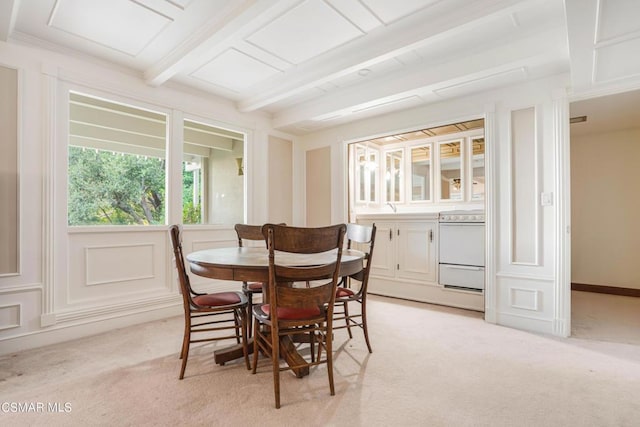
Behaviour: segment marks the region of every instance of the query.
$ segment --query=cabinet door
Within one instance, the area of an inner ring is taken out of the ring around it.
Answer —
[[[398,224],[397,241],[398,248],[397,253],[397,277],[432,282],[436,282],[436,269],[435,236],[437,223],[433,221],[417,222],[402,223]]]
[[[372,260],[371,275],[386,277],[395,277],[396,261],[395,247],[396,239],[395,224],[388,222],[376,222],[376,237]]]

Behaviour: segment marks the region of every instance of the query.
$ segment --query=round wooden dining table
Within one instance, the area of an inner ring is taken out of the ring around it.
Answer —
[[[210,278],[223,280],[268,282],[268,250],[263,247],[228,247],[203,250],[191,253],[186,256],[190,264],[191,272],[197,275]],[[310,266],[323,264],[335,259],[335,251],[319,254],[299,254],[285,253],[276,251],[275,256],[279,264],[293,266]],[[352,249],[343,249],[340,267],[340,276],[350,275],[359,272],[363,267],[364,252]]]
[[[213,279],[267,283],[269,278],[269,269],[268,250],[263,247],[227,247],[202,250],[188,254],[186,258],[190,265],[191,272],[197,275]],[[299,254],[285,253],[276,251],[276,259],[279,264],[294,266],[310,266],[323,264],[335,260],[335,250],[320,254]],[[364,252],[352,249],[343,249],[340,267],[340,276],[347,276],[359,272],[363,267]],[[217,364],[223,364],[228,361],[243,357],[242,347],[239,343],[227,348],[216,350],[214,354],[214,359]],[[302,356],[296,351],[294,343],[285,337],[281,342],[281,354],[290,366],[300,365]],[[295,374],[300,377],[308,374],[308,368],[293,369]]]

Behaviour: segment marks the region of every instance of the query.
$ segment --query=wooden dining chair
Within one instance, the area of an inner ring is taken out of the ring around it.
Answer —
[[[265,238],[262,232],[262,225],[250,225],[237,223],[234,227],[237,235],[239,247],[243,247],[243,241],[262,241],[266,246]],[[242,290],[248,301],[248,336],[252,336],[252,320],[253,298],[254,294],[262,294],[264,285],[263,282],[251,282],[243,281]],[[279,225],[285,225],[284,223]]]
[[[368,226],[351,223],[347,225],[347,248],[361,250],[365,252],[364,266],[362,270],[354,274],[342,278],[337,289],[336,295],[334,315],[334,330],[347,328],[349,336],[349,338],[353,338],[351,327],[359,327],[363,330],[366,343],[369,353],[373,353],[369,338],[367,322],[367,312],[366,308],[368,284],[376,233],[376,225]],[[360,311],[355,313],[349,310],[350,303],[360,303]],[[345,321],[345,325],[340,325],[340,321]]]
[[[199,293],[192,289],[185,266],[182,247],[181,230],[179,225],[173,225],[169,228],[183,301],[185,324],[182,348],[180,355],[182,362],[179,378],[183,380],[189,352],[189,348],[192,343],[233,339],[242,344],[246,368],[250,369],[248,354],[247,333],[247,300],[244,294],[240,292]],[[209,337],[198,339],[192,339],[192,333],[209,333]],[[231,329],[234,333],[230,334]]]
[[[326,362],[331,396],[335,394],[333,375],[332,330],[333,311],[346,226],[342,224],[333,226],[317,228],[301,228],[270,224],[265,224],[262,232],[266,236],[269,255],[269,271],[268,294],[265,302],[253,307],[254,325],[254,345],[253,374],[257,372],[258,354],[261,352],[271,359],[274,382],[275,407],[280,408],[280,371],[310,367]],[[309,341],[317,346],[317,355],[309,360],[301,356],[297,362],[284,367],[280,366],[281,348],[286,348],[293,335],[308,334]],[[296,266],[291,257],[299,256],[304,253],[305,265]],[[319,254],[334,250],[328,255],[323,253],[324,258],[317,265],[313,262],[314,256],[318,259]],[[322,358],[323,348],[327,354]]]

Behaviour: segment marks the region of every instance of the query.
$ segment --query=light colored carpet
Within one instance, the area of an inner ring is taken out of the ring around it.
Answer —
[[[480,313],[372,296],[370,307],[370,330],[374,353],[369,356],[360,330],[348,341],[345,329],[336,332],[335,374],[336,395],[330,397],[325,367],[313,368],[310,376],[298,380],[287,372],[282,374],[281,391],[282,409],[273,408],[272,373],[264,360],[254,376],[240,362],[219,366],[213,364],[212,345],[197,347],[191,355],[184,380],[177,380],[180,362],[177,356],[182,332],[182,318],[172,318],[0,358],[0,392],[3,404],[14,402],[70,404],[70,413],[13,413],[0,410],[0,426],[42,425],[115,426],[175,425],[216,426],[626,426],[640,425],[640,328],[640,299],[609,300],[608,317],[597,310],[591,294],[575,293],[573,311],[577,321],[576,337],[563,340],[484,323]],[[604,342],[598,334],[614,329],[614,340]],[[605,318],[605,326],[588,325],[588,319]],[[612,327],[619,311],[626,313],[617,327]]]

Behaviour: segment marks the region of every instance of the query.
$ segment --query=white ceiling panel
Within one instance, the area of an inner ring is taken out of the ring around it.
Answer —
[[[394,58],[372,65],[336,79],[331,82],[335,88],[343,88],[369,80],[383,77],[383,76],[399,69],[403,67],[403,64]]]
[[[415,51],[417,55],[423,58],[430,63],[440,63],[464,55],[475,52],[482,47],[482,44],[489,45],[508,43],[513,38],[514,32],[514,26],[509,16],[502,16],[488,21],[480,25],[472,26],[464,32],[455,33],[441,38],[435,42],[426,44]]]
[[[249,36],[247,41],[293,64],[298,64],[345,43],[363,34],[363,32],[323,1],[315,0],[307,0],[274,20]]]
[[[389,23],[440,1],[442,0],[402,0],[398,1],[382,0],[362,0],[363,3],[381,20],[385,23]]]
[[[163,0],[179,8],[184,10],[185,9],[191,4],[193,0]]]
[[[358,0],[328,0],[329,4],[357,26],[364,32],[368,32],[383,24],[377,17]]]
[[[243,114],[264,113],[271,117],[271,125],[282,132],[308,131],[475,92],[489,90],[508,84],[571,72],[571,93],[580,95],[633,80],[636,88],[640,83],[640,35],[640,0],[7,0],[18,10],[14,18],[0,16],[0,34],[7,42],[53,51],[103,65],[113,64],[134,71],[131,75],[154,87],[176,82],[183,90],[210,96]]]
[[[620,0],[614,1],[608,0],[601,0],[599,3],[599,15],[597,20],[596,39],[596,43],[598,43],[614,38],[640,31],[640,23],[638,19],[640,16],[640,1],[636,0]],[[629,19],[629,17],[634,17],[637,19]]]
[[[603,82],[635,76],[640,76],[640,55],[636,53],[640,52],[640,37],[609,45],[596,49],[595,60],[595,74],[594,78],[595,82]],[[630,54],[634,52],[637,54]]]
[[[523,66],[515,69],[510,70],[461,82],[456,84],[434,90],[433,92],[439,96],[448,98],[465,95],[515,83],[519,81],[524,81],[527,76],[526,70]]]
[[[244,53],[234,49],[229,49],[210,61],[190,75],[212,84],[230,89],[237,92],[244,90],[259,82],[268,78],[281,71],[252,57]]]
[[[172,19],[138,3],[128,0],[111,0],[107,2],[100,0],[58,0],[51,17],[49,24],[50,26],[132,56],[136,56],[170,23]]]

